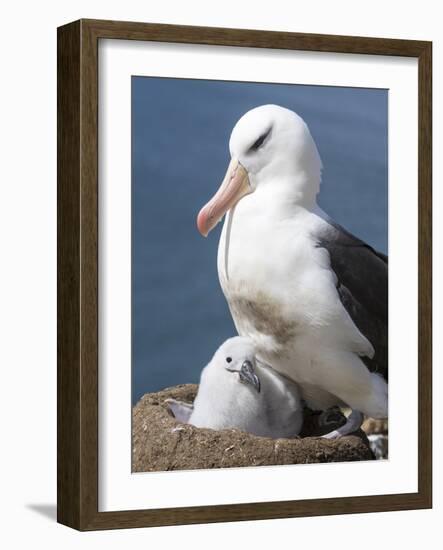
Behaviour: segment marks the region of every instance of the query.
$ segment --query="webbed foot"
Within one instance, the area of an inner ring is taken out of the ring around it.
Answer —
[[[364,417],[361,412],[356,410],[352,410],[350,414],[347,418],[345,424],[338,428],[320,437],[327,439],[337,439],[344,436],[348,435],[354,432],[360,428],[362,424]],[[322,415],[327,413],[330,411],[326,411]],[[328,423],[332,423],[331,419]]]

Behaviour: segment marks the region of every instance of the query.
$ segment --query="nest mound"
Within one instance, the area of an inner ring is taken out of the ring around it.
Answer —
[[[198,386],[194,384],[178,385],[156,393],[145,394],[133,408],[132,453],[132,472],[205,469],[250,466],[299,464],[370,460],[375,459],[363,431],[359,431],[352,435],[335,440],[322,439],[318,437],[322,433],[316,422],[317,415],[307,410],[301,437],[290,439],[275,439],[260,437],[235,429],[216,430],[197,428],[191,425],[178,423],[168,408],[164,400],[171,398],[189,402],[193,401],[197,392]],[[344,416],[337,417],[337,427],[343,423]]]

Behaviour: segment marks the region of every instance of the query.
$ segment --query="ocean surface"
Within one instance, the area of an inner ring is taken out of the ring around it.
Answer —
[[[200,373],[218,346],[236,332],[218,281],[216,258],[221,224],[204,240],[196,230],[196,214],[219,186],[229,161],[228,141],[234,123],[249,109],[263,104],[274,103],[296,111],[308,124],[323,161],[323,174],[319,203],[327,213],[354,234],[386,254],[388,247],[388,175],[387,152],[388,90],[272,84],[227,82],[139,77],[132,77],[132,399],[135,404],[143,394],[181,383],[198,382]]]

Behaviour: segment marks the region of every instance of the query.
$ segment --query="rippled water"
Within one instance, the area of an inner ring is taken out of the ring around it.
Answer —
[[[204,240],[196,230],[195,219],[200,208],[214,192],[224,173],[229,160],[228,143],[230,132],[237,119],[248,110],[261,104],[275,103],[296,111],[308,124],[321,155],[324,167],[319,203],[325,211],[352,232],[380,250],[387,252],[387,122],[388,94],[386,90],[224,82],[132,77],[133,220],[132,305],[133,360],[132,387],[134,404],[144,393],[181,383],[198,382],[200,372],[220,343],[235,332],[226,303],[219,287],[216,265],[217,247],[221,225]]]

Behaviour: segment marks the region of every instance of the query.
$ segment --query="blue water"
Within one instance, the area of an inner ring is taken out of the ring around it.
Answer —
[[[133,197],[132,224],[132,309],[132,397],[134,403],[145,393],[181,383],[198,382],[200,372],[220,343],[236,332],[218,282],[216,256],[221,224],[205,239],[198,233],[195,222],[198,211],[218,187],[229,161],[228,141],[233,125],[243,113],[261,104],[274,103],[294,110],[306,121],[317,144],[324,166],[319,203],[326,212],[353,233],[381,251],[387,252],[387,122],[388,90],[150,78],[132,77],[132,189]]]

